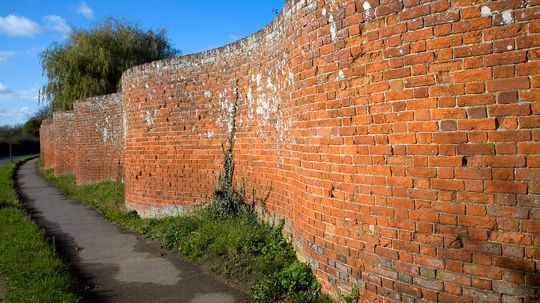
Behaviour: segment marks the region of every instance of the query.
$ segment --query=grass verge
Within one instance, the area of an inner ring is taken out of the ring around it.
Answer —
[[[58,258],[52,245],[45,240],[45,235],[28,217],[23,209],[14,189],[13,180],[13,175],[17,167],[17,163],[12,163],[0,168],[0,277],[7,291],[3,302],[81,302],[76,285],[65,264]]]
[[[253,212],[243,212],[235,217],[216,217],[208,208],[195,211],[189,215],[159,219],[142,219],[134,212],[128,212],[124,206],[124,191],[123,184],[118,182],[104,182],[76,187],[74,175],[55,177],[50,170],[46,170],[38,163],[40,172],[49,182],[57,187],[67,196],[93,206],[107,219],[143,235],[150,239],[159,241],[162,246],[179,252],[191,260],[204,265],[211,270],[241,286],[252,293],[253,302],[331,302],[328,298],[320,293],[318,283],[314,277],[309,266],[297,260],[291,246],[284,238],[282,232],[282,222],[271,226],[261,222]]]

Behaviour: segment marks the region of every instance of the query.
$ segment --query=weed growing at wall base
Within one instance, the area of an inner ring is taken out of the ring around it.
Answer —
[[[13,163],[0,168],[0,284],[5,284],[7,292],[3,302],[77,302],[81,300],[71,276],[68,271],[67,266],[63,264],[55,253],[54,249],[44,238],[44,234],[30,220],[22,208],[13,187],[12,175],[17,166]]]
[[[282,235],[283,222],[276,224],[268,225],[260,221],[255,213],[247,211],[239,212],[236,216],[216,217],[216,213],[209,208],[202,208],[182,217],[170,217],[162,219],[142,219],[134,212],[127,211],[124,206],[123,184],[119,182],[104,182],[91,185],[77,186],[73,175],[55,177],[50,170],[44,170],[40,164],[40,172],[66,195],[95,207],[107,219],[124,226],[153,240],[159,241],[163,247],[178,251],[190,259],[229,279],[239,287],[252,292],[254,302],[331,302],[328,298],[320,294],[318,283],[313,275],[309,266],[297,260],[293,249]]]

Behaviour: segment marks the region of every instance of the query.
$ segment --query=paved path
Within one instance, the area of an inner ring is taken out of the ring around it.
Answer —
[[[54,235],[59,249],[73,264],[76,271],[83,280],[100,290],[96,300],[103,302],[183,302],[190,303],[219,302],[223,303],[244,302],[248,299],[243,293],[226,285],[214,276],[185,261],[180,257],[170,253],[163,256],[159,245],[147,241],[111,223],[104,221],[93,208],[70,200],[63,195],[38,175],[34,159],[22,165],[17,173],[17,182],[27,207],[38,224],[46,229],[49,235]]]
[[[4,158],[0,158],[0,167],[1,167],[9,163],[10,162],[10,158],[8,157],[2,157]],[[13,156],[13,161],[15,161],[26,157],[33,156],[31,155],[20,155],[18,156]]]

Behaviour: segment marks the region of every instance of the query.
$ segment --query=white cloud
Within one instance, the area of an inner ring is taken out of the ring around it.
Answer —
[[[2,32],[9,36],[30,37],[37,33],[41,31],[41,27],[36,23],[29,19],[25,17],[20,17],[12,14],[5,16],[0,16],[0,32]]]
[[[43,18],[45,21],[45,26],[47,29],[63,33],[63,34],[67,34],[71,31],[71,27],[67,24],[66,20],[59,16],[55,15],[48,15]]]
[[[4,51],[0,50],[0,63],[4,63],[5,62],[10,58],[14,56],[15,56],[16,52],[14,51]]]
[[[37,101],[38,89],[34,86],[21,90],[13,90],[0,83],[0,125],[12,125],[25,122],[28,118],[32,116],[37,109],[39,104]]]
[[[23,106],[19,111],[21,114],[30,116],[32,114],[32,110],[27,106]]]
[[[77,8],[77,12],[82,15],[89,19],[93,19],[93,11],[83,0]]]
[[[3,84],[1,83],[0,83],[0,95],[5,94],[9,94],[13,92]]]
[[[0,118],[5,121],[3,122],[8,122],[9,124],[13,124],[23,122],[25,121],[33,115],[33,111],[30,107],[26,106],[24,106],[18,109],[16,108],[4,109],[6,110],[0,110]]]

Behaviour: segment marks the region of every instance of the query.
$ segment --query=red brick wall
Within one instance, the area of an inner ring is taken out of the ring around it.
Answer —
[[[54,161],[55,157],[54,153],[55,151],[54,146],[53,125],[54,121],[51,119],[47,119],[42,122],[40,130],[40,147],[41,159],[45,168],[48,169],[54,169],[55,165]]]
[[[78,184],[83,184],[106,180],[123,180],[123,155],[124,137],[122,103],[122,98],[121,94],[112,94],[110,95],[90,98],[75,102],[74,106],[75,124],[74,129],[76,136],[76,152],[75,171]]]
[[[127,71],[123,77],[123,109],[126,118],[125,161],[126,205],[146,216],[178,214],[187,206],[205,202],[212,193],[222,165],[222,147],[231,125],[236,90],[238,94],[235,143],[236,183],[245,182],[248,193],[253,188],[258,196],[267,196],[268,210],[286,219],[299,253],[311,264],[326,291],[336,293],[355,284],[361,288],[362,301],[417,302],[537,302],[539,295],[540,265],[540,1],[502,1],[355,1],[289,0],[276,21],[254,35],[220,49],[140,66]]]
[[[235,88],[239,94],[235,155],[238,184],[242,179],[262,197],[269,191],[268,208],[287,218],[299,249],[313,265],[326,290],[358,284],[366,301],[385,299],[392,301],[471,301],[530,300],[538,298],[540,242],[539,130],[540,2],[534,1],[386,1],[382,4],[362,1],[289,1],[280,17],[258,34],[220,49],[134,68],[123,75],[124,107],[127,112],[126,165],[126,203],[146,216],[181,211],[182,207],[205,201],[212,193],[222,162],[221,144],[225,141]]]
[[[55,112],[53,115],[53,124],[52,133],[54,141],[52,145],[54,149],[54,171],[55,175],[63,175],[73,173],[75,172],[75,163],[76,157],[75,143],[74,116],[73,111],[66,111],[62,112]]]

